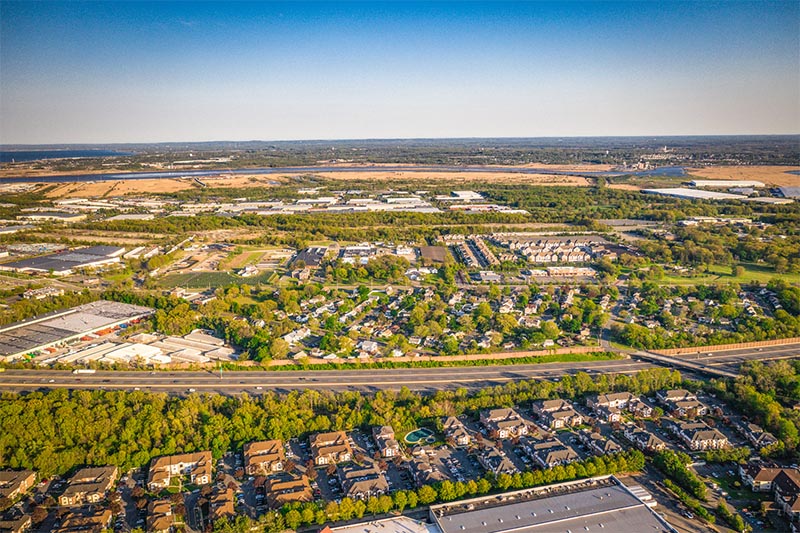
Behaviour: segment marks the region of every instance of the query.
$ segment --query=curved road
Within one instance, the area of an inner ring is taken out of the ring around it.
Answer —
[[[584,371],[591,374],[618,373],[631,374],[647,368],[653,368],[652,364],[626,359],[621,360],[569,363],[554,363],[484,367],[459,367],[347,370],[259,371],[225,371],[221,373],[208,371],[158,372],[136,371],[98,371],[93,374],[74,374],[70,371],[37,369],[31,370],[8,370],[0,375],[0,391],[28,391],[57,388],[79,389],[140,390],[173,393],[201,392],[232,393],[248,392],[254,394],[271,391],[282,392],[299,389],[377,391],[405,387],[418,391],[431,391],[461,387],[476,388],[497,385],[524,379],[548,379]]]

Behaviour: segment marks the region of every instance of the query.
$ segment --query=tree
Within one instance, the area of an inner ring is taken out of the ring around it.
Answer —
[[[270,348],[270,356],[274,359],[285,359],[288,354],[289,350],[289,346],[288,342],[281,338],[277,338],[272,341]]]
[[[544,336],[548,339],[554,340],[559,337],[560,333],[560,329],[554,321],[545,321],[541,326],[541,330]]]
[[[436,501],[437,497],[437,491],[432,487],[428,485],[424,485],[418,489],[418,494],[419,502],[423,505],[428,505]]]
[[[401,490],[394,493],[393,498],[394,502],[394,506],[398,511],[402,512],[405,508],[408,503],[408,500],[405,491]]]
[[[301,513],[295,509],[291,509],[285,516],[286,525],[291,529],[296,530],[300,526],[303,521]]]

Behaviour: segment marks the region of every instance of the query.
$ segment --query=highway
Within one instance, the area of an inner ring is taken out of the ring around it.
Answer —
[[[699,359],[695,348],[691,353],[643,361],[634,356],[630,359],[573,363],[556,363],[461,367],[343,370],[216,371],[98,371],[93,374],[74,374],[70,371],[41,369],[9,369],[0,374],[0,391],[24,392],[63,388],[69,389],[142,390],[175,394],[185,394],[191,392],[209,392],[225,394],[279,392],[303,389],[374,392],[380,390],[395,390],[406,387],[412,390],[426,392],[463,387],[475,389],[526,379],[555,379],[582,371],[592,374],[631,374],[660,364],[674,367],[693,379],[703,372],[702,367],[726,375],[734,376],[743,361],[800,358],[800,344],[711,352],[701,349]]]
[[[670,356],[676,359],[680,359],[697,363],[701,363],[707,366],[733,371],[737,371],[740,365],[745,361],[758,360],[774,360],[800,358],[800,344],[788,344],[786,345],[768,346],[760,348],[752,348],[718,351],[710,351],[701,347],[688,349],[686,354]]]
[[[429,368],[343,370],[267,371],[225,371],[221,373],[208,371],[153,372],[141,371],[98,371],[94,374],[74,374],[69,371],[40,369],[28,370],[10,369],[0,375],[0,391],[28,391],[61,388],[75,389],[144,390],[169,393],[206,392],[233,394],[244,392],[255,394],[271,391],[282,392],[299,389],[377,391],[405,387],[417,391],[431,391],[464,387],[472,389],[502,384],[523,379],[551,379],[583,371],[593,374],[612,373],[630,374],[654,366],[648,363],[625,359],[621,360],[569,363],[556,363],[478,367],[451,367]]]

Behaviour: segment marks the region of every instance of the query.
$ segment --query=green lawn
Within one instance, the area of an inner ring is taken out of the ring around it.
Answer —
[[[776,273],[772,267],[751,263],[742,263],[741,266],[745,268],[742,276],[734,276],[732,273],[733,267],[722,265],[714,265],[704,274],[692,276],[670,275],[665,275],[658,283],[665,285],[683,285],[706,284],[719,282],[728,283],[726,282],[749,283],[755,281],[765,284],[775,278],[781,278],[792,283],[800,283],[800,274],[785,273],[781,274]]]

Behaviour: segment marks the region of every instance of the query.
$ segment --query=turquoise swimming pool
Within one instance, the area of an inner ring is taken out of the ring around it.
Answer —
[[[426,428],[419,428],[409,433],[405,436],[405,441],[410,444],[418,444],[424,442],[434,442],[434,432]]]

